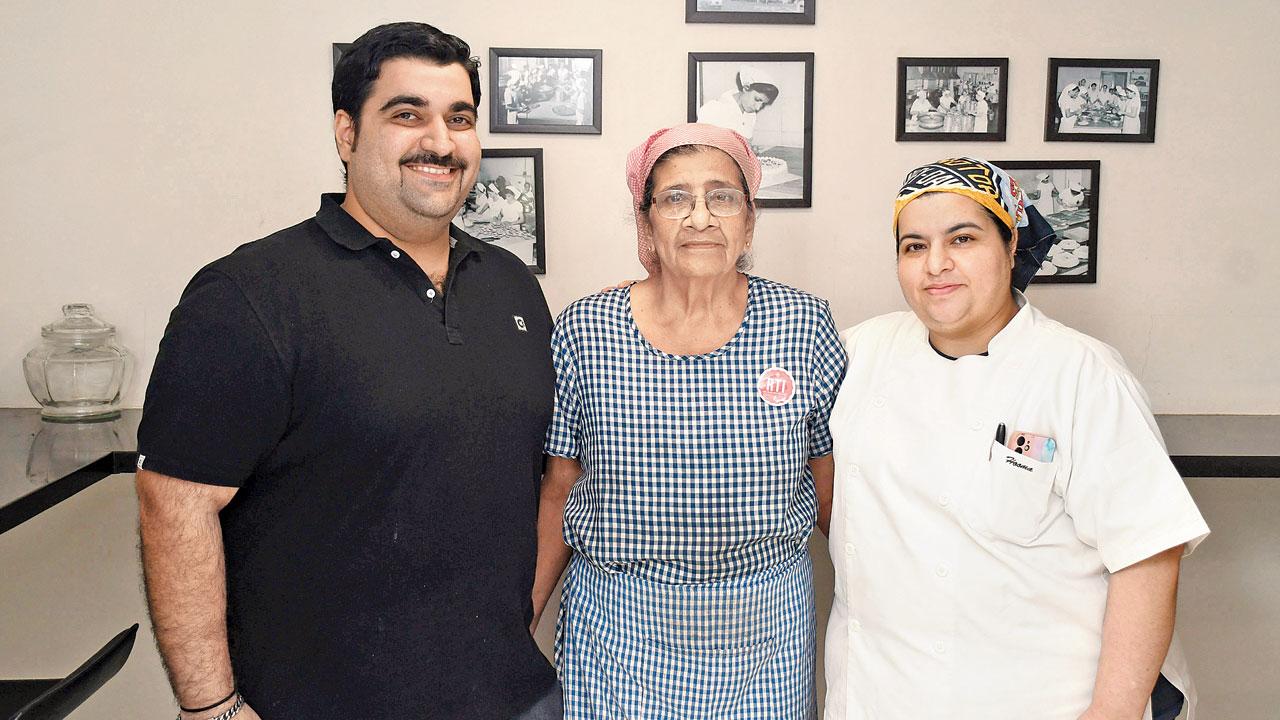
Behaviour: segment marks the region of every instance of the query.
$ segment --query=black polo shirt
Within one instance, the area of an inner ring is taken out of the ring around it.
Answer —
[[[554,687],[555,674],[528,634],[536,547],[536,516],[544,434],[553,405],[554,377],[549,352],[551,318],[538,283],[516,256],[453,229],[446,292],[440,293],[410,257],[368,232],[340,207],[343,195],[325,195],[315,218],[241,247],[199,271],[171,315],[147,390],[139,441],[142,467],[189,481],[241,488],[222,514],[228,589],[228,626],[234,672],[245,698],[267,720],[299,718],[510,718]]]

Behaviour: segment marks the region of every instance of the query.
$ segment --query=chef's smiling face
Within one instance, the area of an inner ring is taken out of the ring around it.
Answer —
[[[982,205],[967,197],[953,192],[929,192],[903,207],[898,219],[898,277],[905,299],[936,341],[938,337],[956,340],[995,335],[1017,311],[1010,289],[1016,242],[1006,243],[993,216]]]
[[[348,194],[353,194],[370,217],[394,236],[410,235],[425,221],[436,222],[451,220],[473,187],[479,168],[481,152],[476,130],[477,113],[467,70],[459,64],[441,65],[417,58],[396,58],[385,61],[360,112],[359,130],[341,110],[335,120],[340,157],[348,164]]]

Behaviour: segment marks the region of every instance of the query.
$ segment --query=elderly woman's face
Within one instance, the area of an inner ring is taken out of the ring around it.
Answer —
[[[734,216],[718,217],[709,212],[705,198],[706,193],[723,187],[744,191],[738,166],[728,154],[715,148],[705,148],[696,152],[670,157],[652,170],[654,196],[669,190],[681,190],[697,196],[692,214],[682,219],[670,219],[661,216],[653,206],[646,215],[652,231],[655,249],[664,274],[692,277],[713,277],[734,272],[738,260],[750,247],[754,226],[754,211],[749,205]]]
[[[963,195],[947,192],[931,192],[921,196],[902,208],[898,221],[898,277],[904,297],[915,313],[931,332],[961,338],[978,333],[1013,303],[1011,292],[1011,274],[1014,264],[1015,242],[1005,242],[994,219],[981,204]]]

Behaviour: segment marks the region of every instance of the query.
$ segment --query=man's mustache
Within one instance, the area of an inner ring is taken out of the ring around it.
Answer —
[[[432,153],[423,153],[401,158],[400,165],[415,164],[434,165],[449,168],[455,168],[460,170],[464,170],[468,167],[466,163],[452,155],[442,156]]]

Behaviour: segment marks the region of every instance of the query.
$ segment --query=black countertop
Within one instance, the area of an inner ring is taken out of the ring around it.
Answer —
[[[96,423],[50,423],[41,421],[38,409],[0,409],[0,534],[9,530],[111,474],[133,472],[136,461],[136,434],[141,411],[125,410],[119,420]],[[1280,478],[1280,415],[1165,415],[1156,417],[1174,463],[1184,477],[1227,477]]]

